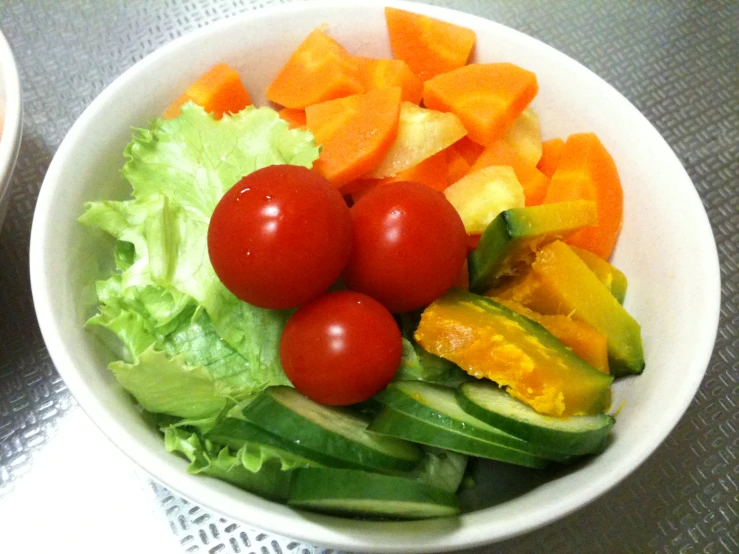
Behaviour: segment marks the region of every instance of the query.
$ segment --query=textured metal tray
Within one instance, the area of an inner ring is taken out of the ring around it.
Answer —
[[[325,553],[329,551],[250,529],[191,504],[145,476],[102,436],[76,405],[50,361],[38,329],[32,305],[27,265],[32,212],[43,176],[63,136],[88,103],[129,66],[163,44],[188,31],[227,16],[283,2],[264,0],[165,0],[0,0],[0,25],[14,49],[20,67],[25,105],[24,138],[11,190],[11,205],[0,239],[0,529],[0,552],[90,552]],[[651,458],[619,487],[579,512],[534,533],[473,552],[594,552],[739,553],[739,411],[737,407],[739,371],[739,274],[739,4],[736,0],[639,2],[621,0],[612,2],[524,0],[448,0],[434,2],[501,22],[543,40],[590,67],[631,100],[661,132],[689,172],[706,207],[720,252],[723,295],[720,328],[713,358],[697,396],[677,428]]]

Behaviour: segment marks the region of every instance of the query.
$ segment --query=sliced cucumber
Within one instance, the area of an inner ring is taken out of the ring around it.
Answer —
[[[294,507],[339,514],[348,514],[368,518],[386,518],[415,519],[450,516],[458,514],[460,510],[454,494],[409,478],[390,476],[356,470],[329,468],[300,468],[294,472],[287,503]]]
[[[598,453],[604,449],[609,433],[615,422],[614,418],[606,414],[561,418],[540,414],[527,405],[508,394],[493,383],[471,382],[460,386],[457,392],[457,398],[461,407],[471,415],[522,439],[553,449],[575,455]]]
[[[306,451],[310,452],[310,458],[328,466],[383,471],[387,472],[412,470],[423,457],[423,451],[415,445],[393,438],[374,435],[366,430],[369,420],[342,409],[317,403],[305,397],[296,390],[289,387],[269,387],[244,408],[243,414],[248,421],[268,432],[284,440],[286,445],[297,454],[307,457]]]
[[[375,397],[398,412],[445,427],[460,434],[472,437],[501,446],[507,447],[539,457],[561,462],[568,462],[572,456],[519,438],[481,420],[462,409],[456,397],[453,389],[418,381],[399,381],[391,384]]]
[[[488,458],[523,466],[537,468],[543,468],[548,465],[549,460],[529,453],[478,438],[447,426],[446,418],[442,418],[438,421],[409,415],[386,406],[378,416],[371,423],[368,430],[379,434],[437,447],[469,455]]]
[[[305,460],[305,465],[312,465],[321,464],[320,460],[315,460],[313,452],[300,446],[299,444],[291,443],[268,432],[248,421],[227,417],[203,436],[215,444],[229,447],[232,451],[238,451],[247,443],[265,446],[294,460],[302,458]]]

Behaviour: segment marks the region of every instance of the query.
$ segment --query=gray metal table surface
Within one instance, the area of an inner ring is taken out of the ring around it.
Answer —
[[[251,529],[194,505],[151,480],[103,437],[74,401],[51,363],[38,329],[32,303],[28,271],[28,245],[34,205],[45,172],[58,145],[79,114],[120,73],[158,47],[188,31],[224,17],[284,2],[277,0],[1,0],[0,25],[15,52],[22,80],[25,110],[24,137],[11,189],[11,205],[0,239],[0,529],[0,552],[164,552],[325,553],[330,551]],[[737,408],[739,300],[739,200],[739,3],[735,0],[626,1],[447,0],[433,2],[498,21],[543,40],[591,68],[631,100],[662,133],[690,174],[708,212],[720,253],[723,299],[719,332],[712,360],[698,394],[678,426],[655,454],[616,489],[565,519],[522,537],[473,550],[478,553],[565,552],[610,552],[720,553],[739,552],[739,412]]]

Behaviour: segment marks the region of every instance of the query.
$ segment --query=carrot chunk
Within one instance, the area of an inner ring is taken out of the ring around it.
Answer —
[[[485,147],[473,141],[467,136],[465,136],[453,145],[456,150],[461,154],[470,166],[474,164],[484,149]]]
[[[180,115],[182,105],[190,101],[202,107],[207,112],[212,114],[217,119],[221,119],[224,113],[236,113],[252,103],[250,98],[240,79],[238,72],[228,64],[220,63],[213,66],[187,89],[183,95],[164,111],[163,118],[172,119]]]
[[[419,104],[422,95],[423,83],[411,70],[405,62],[401,60],[368,58],[355,55],[354,60],[358,67],[360,79],[366,91],[397,86],[402,89],[402,100]]]
[[[445,150],[447,157],[447,186],[452,184],[457,181],[469,172],[471,166],[470,165],[462,154],[452,145]]]
[[[491,63],[489,64],[472,64],[437,76],[424,83],[423,101],[428,108],[444,111],[450,111],[458,116],[467,130],[469,138],[478,144],[487,145],[502,137],[539,91],[535,74],[511,63]]]
[[[323,147],[318,160],[313,167],[339,189],[374,168],[384,157],[395,139],[397,132],[401,100],[401,89],[397,87],[380,89],[308,106],[306,110],[306,121],[308,129],[313,133],[317,143]]]
[[[310,105],[363,92],[364,88],[359,77],[359,70],[351,55],[336,41],[324,33],[320,29],[316,29],[301,43],[267,88],[266,95],[269,100],[286,107],[300,109]]]
[[[448,169],[447,152],[444,150],[423,160],[414,166],[400,172],[396,176],[380,179],[366,178],[353,181],[345,186],[342,190],[351,193],[354,200],[358,200],[376,187],[390,185],[394,183],[408,181],[419,183],[441,192],[448,186],[447,177]]]
[[[385,15],[392,51],[395,58],[405,61],[413,72],[423,81],[466,65],[477,38],[472,30],[412,12],[386,7]]]
[[[542,143],[542,156],[537,165],[537,168],[548,177],[551,178],[555,171],[559,162],[565,143],[563,139],[559,138],[555,138]]]
[[[591,133],[570,135],[565,144],[557,168],[552,178],[543,203],[552,203],[580,199],[595,201],[597,208],[598,224],[578,231],[568,239],[567,243],[591,251],[606,260],[611,254],[622,224],[623,214],[623,193],[617,169],[613,159],[595,134]]]
[[[282,108],[278,113],[279,117],[288,123],[290,129],[305,127],[306,123],[306,118],[305,111],[300,109]]]
[[[508,166],[512,167],[519,181],[522,185],[527,206],[534,206],[542,203],[547,192],[549,180],[543,173],[528,163],[512,148],[504,140],[499,140],[486,147],[471,168],[470,172],[489,166]]]
[[[447,186],[447,178],[448,164],[446,151],[444,150],[423,160],[416,165],[412,167],[400,172],[394,177],[388,178],[392,182],[410,181],[423,184],[437,191],[443,191]]]

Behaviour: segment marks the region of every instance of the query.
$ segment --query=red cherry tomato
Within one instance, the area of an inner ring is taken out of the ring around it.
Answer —
[[[383,388],[391,381],[400,363],[402,352],[401,334],[397,324],[388,310],[375,300],[363,294],[350,291],[339,291],[324,295],[298,309],[287,322],[281,338],[280,349],[281,362],[286,374],[298,391],[315,401],[332,405],[348,405],[366,400]]]
[[[375,188],[357,201],[351,209],[353,228],[352,252],[343,276],[348,288],[372,296],[394,313],[404,312],[425,306],[440,296],[456,282],[467,255],[467,238],[461,218],[443,194],[421,184],[409,182],[399,182],[394,184]]]
[[[242,179],[224,195],[213,213],[208,230],[208,245],[210,260],[216,273],[225,286],[239,298],[251,304],[267,308],[280,309],[294,307],[319,296],[334,282],[345,266],[351,246],[351,216],[342,196],[325,178],[303,167],[287,165],[276,165],[257,170]]]

